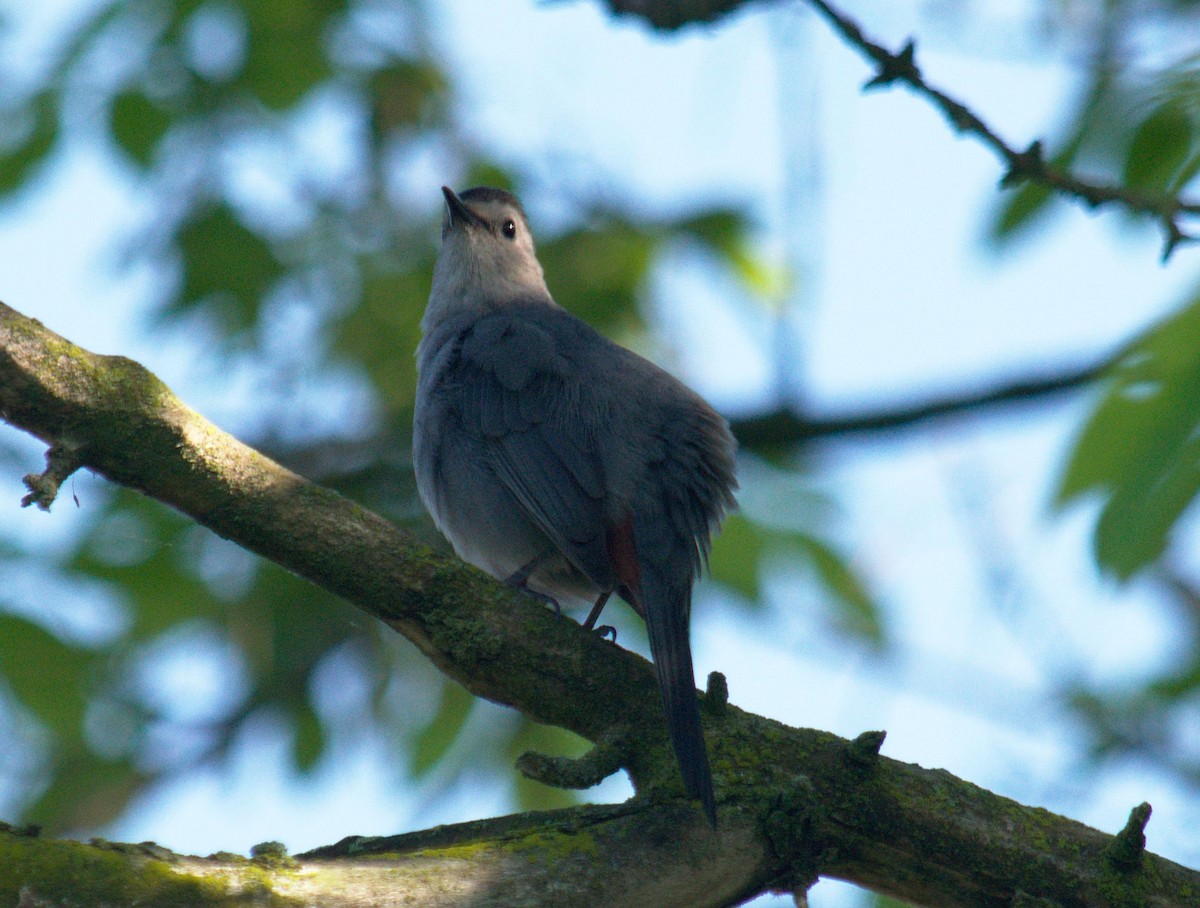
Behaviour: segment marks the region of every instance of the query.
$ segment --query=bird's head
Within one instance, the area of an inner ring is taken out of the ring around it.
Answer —
[[[442,231],[442,244],[435,268],[431,304],[450,307],[503,305],[511,301],[550,298],[525,214],[518,200],[505,190],[477,186],[458,195],[448,187],[442,187],[446,205]]]

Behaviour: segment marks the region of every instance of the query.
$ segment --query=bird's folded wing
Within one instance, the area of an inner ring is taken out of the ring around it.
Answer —
[[[491,459],[489,465],[537,525],[574,564],[602,587],[611,581],[604,518],[605,478],[596,440],[598,410],[588,388],[579,381],[571,360],[560,352],[562,337],[550,326],[517,312],[487,315],[476,322],[464,337],[447,387],[453,389],[464,429],[484,439]],[[566,322],[559,330],[572,330]]]

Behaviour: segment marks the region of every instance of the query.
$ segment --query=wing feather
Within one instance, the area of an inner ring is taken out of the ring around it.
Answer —
[[[464,333],[448,387],[454,387],[464,429],[486,440],[490,466],[536,524],[576,566],[601,586],[610,585],[612,571],[605,548],[604,502],[606,489],[602,460],[596,448],[596,434],[585,415],[590,411],[581,397],[588,394],[571,359],[560,350],[564,327],[574,330],[570,321],[558,326],[545,324],[546,312],[554,313],[542,304],[536,308],[508,307],[479,319]]]

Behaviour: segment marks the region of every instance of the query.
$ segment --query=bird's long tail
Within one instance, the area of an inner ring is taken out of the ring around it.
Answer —
[[[652,655],[671,739],[687,793],[700,802],[711,825],[716,826],[715,799],[708,756],[702,731],[694,678],[689,633],[691,594],[691,577],[681,583],[668,581],[656,570],[643,568],[641,590]]]

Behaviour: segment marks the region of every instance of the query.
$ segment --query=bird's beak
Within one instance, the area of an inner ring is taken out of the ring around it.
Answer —
[[[454,191],[447,186],[443,186],[442,190],[446,204],[446,216],[443,228],[443,236],[450,230],[462,225],[486,226],[482,218],[472,211]]]

